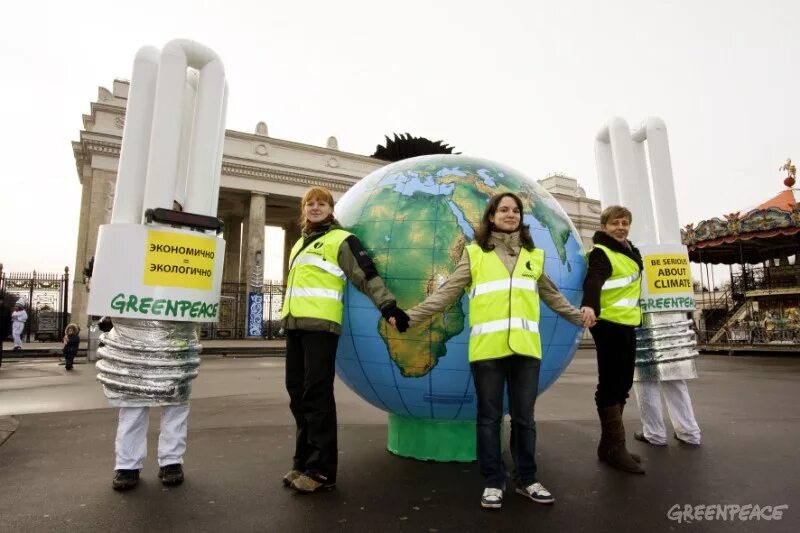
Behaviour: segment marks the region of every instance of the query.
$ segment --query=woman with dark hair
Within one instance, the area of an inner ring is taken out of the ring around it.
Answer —
[[[466,247],[459,262],[446,282],[423,302],[408,311],[412,327],[445,310],[459,300],[464,290],[470,295],[469,316],[470,324],[469,359],[477,396],[477,454],[481,473],[487,482],[481,500],[481,506],[488,509],[501,509],[507,474],[502,460],[500,432],[503,413],[503,390],[507,385],[511,418],[510,450],[516,469],[516,492],[538,503],[551,504],[555,498],[538,480],[535,459],[535,433],[534,408],[537,395],[542,354],[538,325],[541,299],[558,314],[577,325],[584,325],[580,311],[571,305],[544,273],[544,252],[535,247],[527,225],[522,224],[523,204],[518,195],[508,192],[494,196],[486,207],[474,242]]]
[[[283,478],[283,484],[304,493],[333,489],[336,481],[338,457],[336,408],[333,386],[335,371],[335,358],[342,320],[344,287],[347,279],[368,296],[386,319],[391,319],[401,333],[408,328],[408,316],[396,306],[396,301],[378,274],[375,266],[356,237],[340,227],[333,214],[334,202],[331,192],[321,187],[311,187],[301,200],[301,218],[302,236],[293,247],[289,259],[289,271],[281,316],[287,340],[286,367],[286,387],[290,397],[290,409],[296,421],[296,445],[292,468]]]

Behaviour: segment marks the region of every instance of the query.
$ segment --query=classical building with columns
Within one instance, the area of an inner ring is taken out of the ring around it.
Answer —
[[[300,236],[298,220],[300,199],[307,188],[316,185],[328,187],[337,199],[361,178],[388,163],[371,157],[339,151],[335,137],[329,137],[325,148],[269,137],[266,123],[258,122],[254,134],[228,130],[225,136],[218,214],[225,224],[226,255],[223,278],[223,293],[234,286],[243,295],[262,283],[260,263],[266,246],[281,246],[284,250],[284,276],[289,249]],[[115,79],[112,91],[100,86],[97,101],[90,103],[90,112],[84,116],[80,140],[72,142],[82,192],[72,305],[73,322],[87,324],[88,281],[81,274],[94,254],[99,226],[110,221],[130,82]],[[558,173],[539,181],[564,208],[581,234],[585,244],[590,244],[593,232],[599,228],[600,202],[587,197],[575,179]],[[225,336],[239,337],[244,327],[244,314],[240,302],[223,307],[219,321],[227,323]],[[264,242],[264,225],[280,227],[285,231],[284,243]]]

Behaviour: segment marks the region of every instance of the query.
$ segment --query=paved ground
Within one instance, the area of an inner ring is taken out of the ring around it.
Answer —
[[[283,361],[279,358],[206,357],[194,389],[184,485],[169,490],[157,483],[155,458],[149,456],[139,488],[123,495],[110,490],[116,410],[108,409],[90,365],[81,364],[69,375],[53,360],[25,360],[4,364],[0,372],[0,430],[18,420],[18,428],[0,448],[0,531],[332,531],[632,531],[751,531],[794,532],[800,530],[800,465],[797,460],[797,444],[800,440],[800,358],[703,356],[699,363],[701,378],[690,385],[705,443],[695,450],[671,441],[667,448],[653,448],[630,440],[630,447],[642,454],[648,471],[646,476],[625,475],[598,464],[594,452],[599,431],[591,401],[596,373],[591,352],[581,351],[566,373],[537,403],[539,476],[558,498],[554,507],[543,507],[510,493],[501,512],[482,511],[478,504],[482,483],[475,464],[425,463],[396,457],[385,451],[386,417],[337,383],[341,451],[339,485],[334,492],[302,497],[280,487],[279,479],[290,464],[293,430],[282,383]],[[734,520],[680,522],[667,518],[671,508],[700,505],[788,505],[780,520],[743,520],[741,511]],[[637,427],[635,401],[625,413],[630,434]],[[152,455],[157,433],[150,431]]]
[[[274,340],[269,340],[261,338],[242,340],[202,340],[203,353],[208,355],[239,354],[253,354],[282,351],[285,347],[285,340],[278,339]],[[63,344],[59,342],[36,342],[24,343],[21,351],[14,351],[11,343],[6,340],[4,344],[3,361],[14,361],[31,358],[58,357],[62,352]],[[79,356],[86,356],[87,340],[83,339],[79,345]]]

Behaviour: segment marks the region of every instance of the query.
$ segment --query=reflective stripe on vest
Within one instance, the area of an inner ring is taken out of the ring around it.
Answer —
[[[346,277],[338,262],[339,248],[350,233],[339,229],[333,229],[304,248],[302,238],[294,245],[289,258],[290,268],[281,316],[282,319],[289,315],[298,318],[302,317],[322,319],[341,324],[343,309],[343,300]]]
[[[293,265],[310,264],[328,272],[344,280],[346,277],[343,271],[339,266],[323,259],[315,255],[306,254],[302,254],[294,261]]]
[[[470,336],[472,336],[501,331],[505,331],[510,328],[522,329],[536,333],[539,333],[538,323],[522,318],[512,318],[508,319],[503,319],[479,324],[471,328]]]
[[[332,289],[308,288],[292,288],[287,290],[285,297],[287,300],[294,296],[303,297],[313,297],[328,298],[341,301],[343,298],[343,293]]]
[[[638,264],[632,259],[624,254],[612,250],[606,246],[595,244],[595,247],[601,249],[607,256],[612,268],[612,273],[608,280],[604,283],[601,289],[600,301],[601,311],[598,318],[619,324],[636,326],[641,323],[641,313],[639,302],[641,291],[641,271]]]
[[[606,290],[618,288],[622,287],[631,283],[637,280],[641,277],[641,272],[637,270],[637,272],[629,276],[621,278],[615,279],[610,279],[605,282],[602,287],[602,290]]]
[[[531,251],[521,249],[512,274],[494,251],[484,252],[476,243],[466,247],[469,254],[472,284],[465,289],[470,298],[469,311],[470,323],[469,358],[470,362],[497,358],[515,354],[541,358],[541,346],[538,323],[539,317],[539,299],[537,282],[543,272],[544,250],[535,249]]]

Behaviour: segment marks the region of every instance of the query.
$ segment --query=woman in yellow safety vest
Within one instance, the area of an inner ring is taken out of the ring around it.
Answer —
[[[596,325],[590,330],[595,342],[597,351],[598,383],[595,395],[595,400],[602,428],[601,438],[597,452],[600,460],[617,469],[632,473],[644,473],[639,456],[630,453],[626,448],[622,414],[633,380],[636,345],[635,329],[641,324],[641,313],[639,305],[642,263],[641,254],[627,238],[632,220],[632,214],[626,207],[610,206],[601,213],[601,231],[596,232],[593,238],[594,246],[588,256],[588,270],[584,285],[584,295],[581,309],[585,316],[597,319]]]
[[[469,313],[470,326],[469,359],[477,396],[477,452],[480,470],[487,484],[480,501],[483,508],[498,509],[502,506],[507,474],[502,460],[500,432],[503,413],[503,391],[508,387],[511,422],[511,453],[516,469],[516,492],[537,502],[547,504],[554,502],[554,497],[538,480],[536,471],[534,406],[538,391],[539,373],[542,354],[539,330],[540,297],[555,312],[579,326],[583,323],[580,311],[571,305],[544,273],[544,250],[535,248],[527,225],[522,224],[523,206],[521,199],[513,193],[502,193],[492,198],[484,213],[473,243],[466,247],[459,262],[446,282],[423,302],[408,311],[412,327],[445,310],[458,301],[465,289],[470,298]]]
[[[286,353],[286,387],[290,397],[290,409],[296,421],[296,445],[292,468],[283,478],[283,484],[301,492],[313,492],[332,489],[336,481],[338,452],[336,409],[333,387],[335,371],[335,358],[342,320],[344,291],[347,279],[368,296],[386,319],[390,318],[401,333],[408,327],[408,316],[396,306],[396,301],[379,276],[374,264],[356,237],[340,227],[333,215],[334,201],[330,191],[321,187],[311,187],[301,201],[301,218],[302,236],[293,247],[289,259],[289,270],[281,318],[287,338]]]

